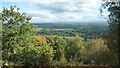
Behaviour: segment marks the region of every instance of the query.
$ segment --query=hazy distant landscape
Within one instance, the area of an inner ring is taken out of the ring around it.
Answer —
[[[84,40],[90,39],[94,39],[100,37],[104,35],[107,35],[108,33],[108,24],[106,23],[34,23],[35,27],[37,30],[37,34],[42,35],[56,35],[64,37],[76,37],[74,36],[78,35],[82,37],[86,39]]]

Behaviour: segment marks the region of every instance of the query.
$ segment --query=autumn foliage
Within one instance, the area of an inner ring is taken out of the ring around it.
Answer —
[[[56,65],[69,66],[74,65],[72,66],[78,65],[91,64],[95,64],[99,65],[103,64],[110,65],[114,63],[114,58],[108,48],[104,43],[105,42],[104,39],[101,38],[92,40],[91,41],[87,41],[88,44],[84,44],[84,38],[81,37],[77,35],[73,38],[64,38],[60,36],[56,35],[36,35],[35,32],[34,25],[30,24],[31,17],[28,16],[27,17],[25,13],[21,13],[19,12],[19,8],[17,8],[17,11],[14,11],[16,7],[11,6],[10,9],[4,8],[6,9],[3,9],[2,13],[0,13],[2,24],[2,54],[3,59],[2,57],[3,66],[30,66],[49,65]]]

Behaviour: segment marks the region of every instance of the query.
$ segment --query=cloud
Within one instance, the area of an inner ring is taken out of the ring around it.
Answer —
[[[64,2],[58,2],[54,1],[56,2],[51,1],[43,2],[45,1],[37,2],[39,3],[33,2],[31,4],[31,2],[27,5],[29,6],[27,7],[36,9],[38,10],[33,12],[33,11],[28,12],[29,15],[33,16],[33,20],[36,21],[45,21],[43,22],[49,21],[47,22],[52,21],[85,21],[87,20],[92,21],[92,20],[96,21],[101,20],[98,18],[101,18],[96,16],[100,13],[96,10],[98,10],[100,6],[100,1],[98,5],[98,2],[100,0],[92,0],[88,2],[88,0],[77,0],[72,2],[66,2],[68,1]]]
[[[30,11],[26,13],[29,14],[27,15],[34,17],[39,17],[43,19],[52,17],[53,15],[43,12]]]
[[[30,22],[51,22],[55,21],[53,22],[60,21],[77,21],[81,19],[82,17],[81,16],[74,13],[64,12],[66,13],[57,14],[55,15],[50,13],[44,12],[42,12],[30,11],[26,13],[30,16],[32,16],[32,21]]]
[[[33,11],[29,11],[28,13],[27,11],[27,15],[32,16],[32,21],[30,22],[43,22],[56,21],[58,20],[58,17],[56,15],[48,13],[49,12],[45,12],[39,11],[40,12]]]
[[[80,21],[82,17],[80,15],[73,13],[66,12],[61,14],[59,19],[63,20],[63,21],[67,20],[68,21]]]
[[[73,1],[82,2],[90,2],[87,0],[2,0],[2,2],[75,2]]]
[[[39,9],[40,9],[53,12],[57,13],[70,12],[90,12],[91,10],[91,8],[84,7],[82,6],[86,3],[82,2],[38,2],[40,3],[36,3],[33,5],[34,4],[29,4],[29,6],[36,7]]]
[[[99,17],[101,16],[97,17],[98,14],[99,16],[99,12],[97,11],[99,8],[101,4],[100,0],[89,0],[91,1],[87,0],[28,0],[30,1],[24,0],[25,1],[21,0],[15,0],[18,2],[24,3],[22,2],[26,1],[29,3],[24,6],[22,6],[22,9],[26,9],[28,11],[26,11],[29,16],[32,16],[32,20],[30,21],[35,22],[49,22],[64,21],[87,21],[85,20],[90,21],[94,21],[92,20],[96,21],[101,20],[99,19],[104,20]]]
[[[33,8],[37,8],[37,9],[49,11],[58,13],[61,12],[90,12],[95,8],[99,8],[101,4],[101,0],[89,0],[91,1],[85,0],[47,0],[49,1],[43,0],[39,0],[36,2],[27,1],[29,2],[28,7]],[[33,0],[35,1],[37,0]]]

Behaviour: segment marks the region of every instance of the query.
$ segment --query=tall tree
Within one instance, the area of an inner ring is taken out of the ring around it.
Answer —
[[[77,34],[76,37],[71,39],[66,40],[68,41],[68,44],[65,50],[65,54],[68,61],[69,60],[72,58],[76,63],[77,61],[81,62],[82,60],[81,59],[83,58],[81,58],[83,54],[82,55],[84,48],[83,43],[83,39],[85,38],[79,37]]]
[[[2,63],[2,22],[0,20],[0,64],[3,64]],[[0,66],[1,66],[2,65],[0,65]]]
[[[32,45],[32,38],[34,37],[32,37],[34,33],[33,27],[34,27],[33,25],[29,23],[29,20],[31,20],[31,17],[27,16],[25,13],[21,13],[19,12],[19,8],[16,8],[16,6],[11,6],[10,9],[6,8],[3,9],[2,13],[0,13],[0,19],[2,23],[2,45],[3,55],[2,53],[3,57],[3,60],[8,61],[17,61],[17,58],[16,60],[15,55],[13,58],[13,55],[18,54],[18,52],[21,53],[26,50],[27,51],[29,45]],[[21,57],[16,57],[19,58]]]
[[[112,1],[107,2],[109,1],[107,1],[102,4],[102,6],[105,10],[105,8],[108,9],[109,14],[108,17],[109,28],[110,32],[108,37],[107,40],[108,47],[115,53],[116,59],[116,63],[119,67],[120,65],[120,1],[118,0],[114,1],[116,0]]]
[[[100,65],[104,64],[103,65],[107,64],[108,65],[115,65],[113,63],[114,57],[110,50],[109,50],[108,46],[107,46],[104,44],[105,42],[106,41],[100,38],[98,39],[90,40],[88,45],[85,46],[85,50],[84,55],[85,55],[84,59],[84,63],[95,64]]]

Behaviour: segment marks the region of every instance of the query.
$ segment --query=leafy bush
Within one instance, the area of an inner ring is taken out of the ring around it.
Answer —
[[[113,54],[105,44],[105,41],[102,39],[94,39],[96,40],[91,40],[87,46],[85,48],[85,58],[83,59],[85,59],[84,63],[91,64],[96,64],[100,65],[101,64],[105,64],[110,65],[108,64],[113,64],[114,60],[114,58]]]

